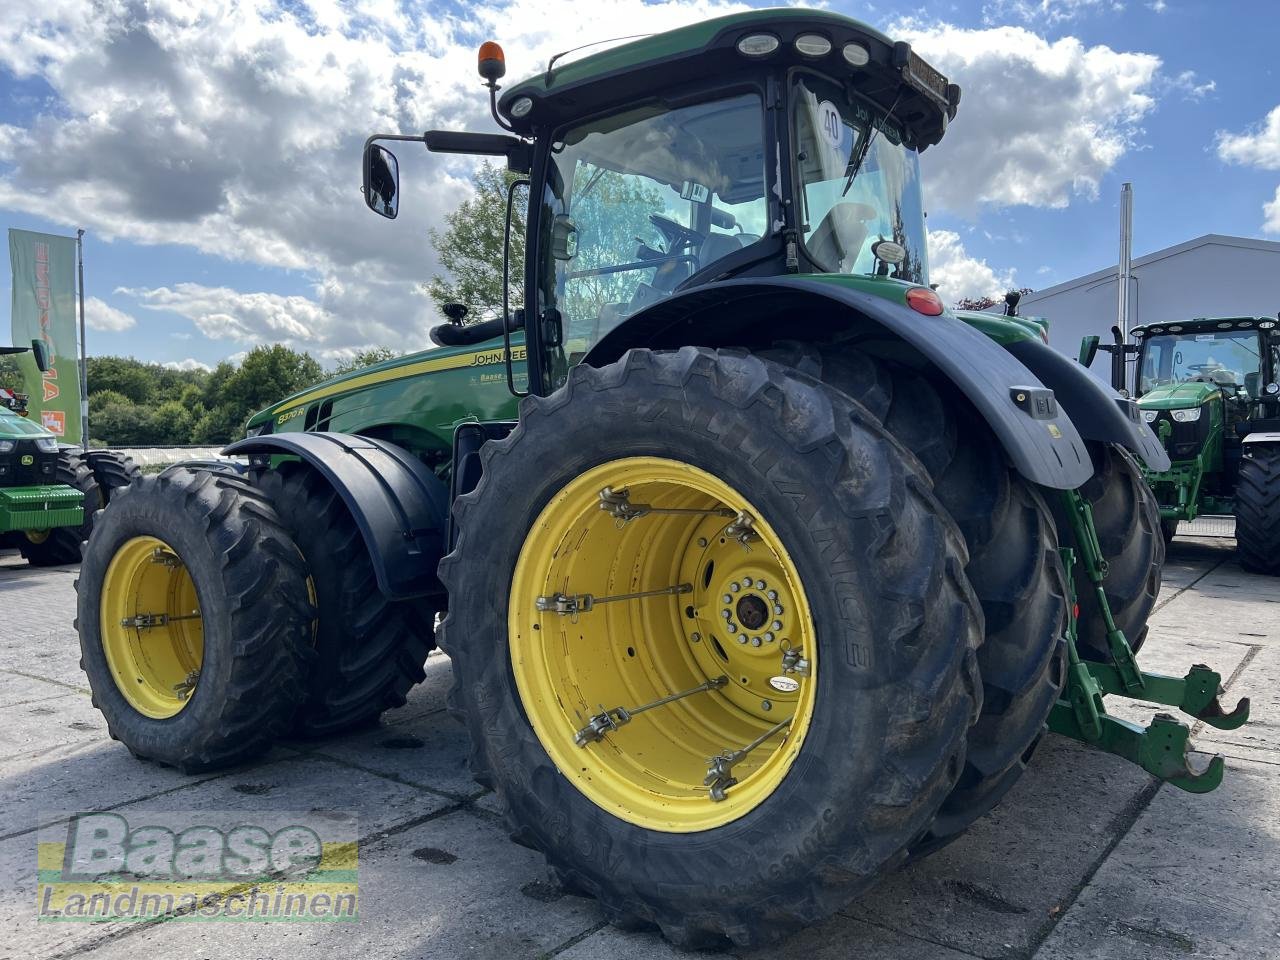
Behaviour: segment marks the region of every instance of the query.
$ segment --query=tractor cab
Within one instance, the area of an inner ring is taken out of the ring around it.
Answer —
[[[496,43],[480,48],[480,73],[489,83],[494,119],[509,135],[430,131],[422,137],[372,137],[366,148],[365,196],[373,211],[395,216],[397,161],[376,139],[422,139],[432,151],[503,156],[529,192],[523,312],[492,304],[500,320],[447,334],[450,343],[522,332],[529,345],[531,389],[544,393],[562,383],[569,369],[625,320],[691,288],[734,278],[824,273],[862,279],[900,303],[909,288],[930,299],[918,155],[940,140],[959,103],[960,90],[902,43],[847,17],[819,11],[767,10],[731,15],[574,59],[554,56],[544,72],[497,94],[506,67]],[[512,283],[519,283],[519,266],[507,264]]]
[[[1280,430],[1280,342],[1276,319],[1241,317],[1197,319],[1183,322],[1145,325],[1132,330],[1135,343],[1128,350],[1136,357],[1135,395],[1144,420],[1157,432],[1172,461],[1171,470],[1150,473],[1148,478],[1155,488],[1169,529],[1200,514],[1232,514],[1241,461],[1249,444]]]

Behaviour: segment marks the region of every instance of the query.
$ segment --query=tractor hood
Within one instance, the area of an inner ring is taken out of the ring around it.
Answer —
[[[16,414],[5,407],[0,406],[0,440],[13,439],[27,439],[50,438],[54,435],[37,423]]]
[[[1214,384],[1199,382],[1182,382],[1162,384],[1144,393],[1138,401],[1139,408],[1157,410],[1185,409],[1197,407],[1208,402],[1221,393],[1220,388]]]

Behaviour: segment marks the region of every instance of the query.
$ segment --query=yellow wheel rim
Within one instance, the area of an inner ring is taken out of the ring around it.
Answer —
[[[28,530],[23,532],[28,541],[33,544],[41,544],[48,540],[52,531],[48,529],[41,530]]]
[[[769,522],[741,493],[702,469],[669,459],[638,457],[607,462],[582,474],[559,491],[537,518],[519,554],[509,597],[510,658],[518,692],[534,730],[560,772],[597,806],[628,822],[660,832],[689,832],[719,827],[751,812],[780,785],[797,757],[814,711],[817,663],[814,625],[797,569]],[[772,730],[776,731],[731,765],[732,782],[715,798],[710,759],[741,750]],[[574,738],[597,716],[620,706],[631,718],[580,745]],[[650,505],[655,511],[626,521],[601,504],[606,487],[632,505]],[[580,597],[591,594],[592,607],[575,615],[548,609],[556,596]],[[709,682],[723,683],[638,714],[634,708]],[[685,591],[602,603],[601,598],[669,588]],[[736,518],[750,518],[745,542],[734,537]]]
[[[147,717],[164,720],[181,712],[194,694],[203,659],[203,629],[196,589],[188,571],[171,548],[159,538],[146,536],[133,538],[124,543],[109,562],[103,583],[100,607],[100,631],[107,663],[118,689],[133,708]]]

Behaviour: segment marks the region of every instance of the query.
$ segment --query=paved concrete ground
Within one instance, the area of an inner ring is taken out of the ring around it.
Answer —
[[[252,767],[197,779],[139,762],[110,740],[87,695],[71,624],[74,568],[35,571],[6,556],[0,569],[0,958],[175,958],[392,957],[598,960],[679,956],[655,935],[621,933],[607,926],[594,902],[569,895],[548,880],[538,856],[508,841],[492,801],[465,772],[465,734],[443,711],[449,668],[442,655],[430,658],[427,682],[377,730],[318,744],[286,743]],[[838,917],[756,957],[964,960],[971,957],[1045,960],[1280,957],[1280,582],[1246,575],[1234,564],[1229,541],[1187,539],[1174,544],[1144,664],[1170,673],[1204,661],[1231,677],[1231,694],[1253,697],[1255,721],[1235,733],[1199,730],[1198,741],[1228,756],[1227,780],[1217,794],[1194,796],[1157,784],[1131,765],[1050,736],[1005,804],[949,849],[896,875]],[[91,925],[35,922],[35,827],[37,811],[128,809],[356,810],[360,817],[361,920],[357,924],[160,923]]]

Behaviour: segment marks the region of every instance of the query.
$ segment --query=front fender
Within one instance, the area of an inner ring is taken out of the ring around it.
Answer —
[[[685,291],[637,313],[612,330],[588,353],[583,362],[598,366],[617,361],[629,348],[674,349],[684,345],[766,347],[777,339],[828,340],[837,334],[864,333],[866,339],[895,340],[931,363],[967,397],[998,437],[1015,468],[1031,482],[1055,489],[1074,489],[1087,481],[1094,471],[1084,441],[1070,419],[1058,406],[1051,392],[1022,362],[987,337],[952,316],[927,317],[897,303],[828,281],[796,277],[734,279]]]
[[[298,456],[319,471],[332,485],[354,517],[371,558],[380,590],[389,599],[404,599],[442,592],[437,576],[448,515],[448,492],[442,481],[416,457],[397,445],[364,436],[325,432],[290,432],[244,439],[227,446],[223,454],[261,454]]]
[[[1169,469],[1170,460],[1162,444],[1143,420],[1136,402],[1121,396],[1091,375],[1081,366],[1039,341],[1022,339],[1005,347],[1054,392],[1059,402],[1086,439],[1124,446],[1136,455],[1151,471],[1162,472]]]

